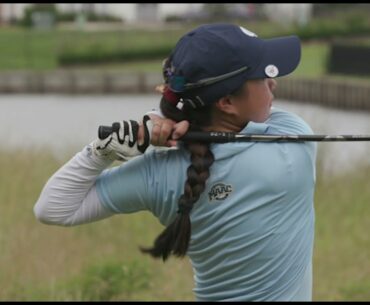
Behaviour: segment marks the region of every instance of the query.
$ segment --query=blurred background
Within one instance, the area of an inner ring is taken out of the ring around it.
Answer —
[[[278,79],[275,106],[297,113],[308,122],[316,134],[370,134],[370,4],[354,3],[329,4],[319,3],[284,4],[274,3],[127,3],[66,3],[42,4],[0,3],[0,180],[0,300],[22,301],[51,300],[110,300],[185,301],[194,300],[192,271],[188,260],[171,259],[165,264],[140,254],[137,246],[150,245],[163,227],[146,212],[116,216],[96,223],[68,229],[42,225],[35,220],[32,209],[46,181],[58,168],[97,136],[97,127],[124,119],[140,119],[144,113],[158,106],[160,95],[153,89],[162,82],[162,62],[182,35],[200,24],[218,22],[236,23],[264,38],[287,35],[298,35],[302,42],[302,57],[299,67],[291,75]],[[366,233],[370,223],[370,146],[368,142],[318,143],[317,184],[315,196],[316,220],[316,236],[314,254],[314,301],[370,301],[370,235]]]

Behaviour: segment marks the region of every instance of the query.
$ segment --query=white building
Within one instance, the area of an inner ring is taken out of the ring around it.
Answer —
[[[153,22],[164,21],[167,16],[179,16],[200,10],[204,5],[201,3],[56,3],[58,10],[65,12],[79,12],[88,11],[96,13],[98,15],[108,14],[122,19],[125,23],[146,22]],[[0,3],[0,23],[8,23],[13,19],[17,19],[22,18],[24,9],[28,6],[32,5],[32,3]]]
[[[29,3],[0,3],[0,24],[3,23],[7,23],[11,21],[12,20],[21,18],[23,16],[23,12],[26,7],[30,5]]]

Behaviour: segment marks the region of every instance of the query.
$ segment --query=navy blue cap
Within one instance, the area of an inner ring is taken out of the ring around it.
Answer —
[[[300,60],[300,39],[296,36],[287,36],[270,39],[261,39],[255,34],[242,27],[231,24],[208,24],[199,27],[187,33],[178,41],[169,58],[166,72],[168,85],[174,92],[178,92],[183,97],[187,97],[201,101],[201,103],[208,104],[216,101],[220,98],[237,90],[249,79],[275,78],[291,73],[297,66]]]

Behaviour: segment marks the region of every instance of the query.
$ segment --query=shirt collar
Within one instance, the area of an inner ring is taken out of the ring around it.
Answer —
[[[241,130],[241,133],[246,134],[265,134],[269,126],[265,123],[259,123],[251,121]]]

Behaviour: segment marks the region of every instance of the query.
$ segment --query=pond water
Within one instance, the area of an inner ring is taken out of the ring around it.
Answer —
[[[27,148],[36,148],[45,147],[51,150],[57,155],[62,157],[80,149],[86,144],[96,138],[98,125],[109,125],[113,122],[125,119],[139,119],[146,112],[158,106],[159,95],[0,95],[0,138],[2,147],[11,148],[23,147]],[[302,103],[280,100],[276,100],[273,105],[295,113],[302,117],[312,128],[316,134],[370,134],[370,112],[340,110]],[[356,167],[370,164],[370,142],[328,142],[319,144],[318,158],[326,173],[330,174],[347,171]]]

